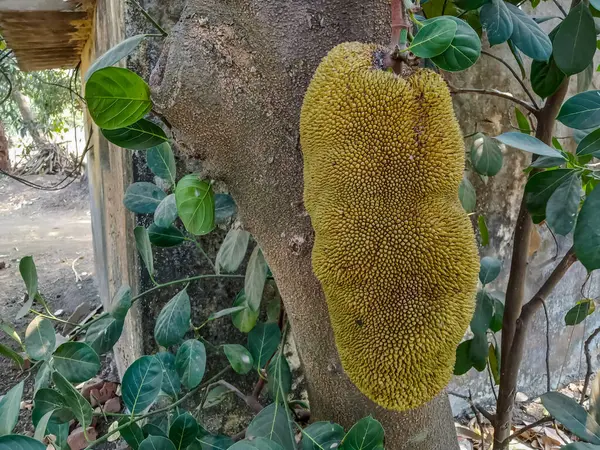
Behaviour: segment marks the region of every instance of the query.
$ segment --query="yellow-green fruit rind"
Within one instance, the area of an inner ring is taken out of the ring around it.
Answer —
[[[430,400],[446,386],[452,376],[456,348],[466,330],[473,312],[479,264],[473,229],[457,197],[464,166],[464,146],[446,85],[440,76],[431,71],[421,69],[404,79],[377,67],[382,52],[372,45],[346,42],[334,48],[321,62],[307,91],[301,113],[301,144],[304,157],[305,204],[315,230],[315,243],[312,256],[313,269],[324,289],[338,349],[344,369],[350,378],[364,394],[383,407],[396,410],[414,408]]]

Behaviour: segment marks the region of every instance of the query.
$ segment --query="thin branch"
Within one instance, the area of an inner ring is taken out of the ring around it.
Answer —
[[[567,16],[567,13],[563,7],[562,7],[558,1],[559,0],[553,0],[553,1],[558,8],[566,19]]]
[[[486,95],[494,96],[508,100],[513,102],[521,106],[526,109],[530,112],[537,116],[540,110],[533,105],[525,101],[519,99],[511,95],[511,94],[492,89],[466,88],[456,88],[449,85],[451,94],[455,95],[457,94],[474,93]]]
[[[511,415],[517,388],[517,379],[523,356],[528,327],[536,312],[577,259],[573,247],[565,255],[535,295],[522,307],[521,312],[516,322],[516,328],[510,349],[505,351],[507,355],[502,374],[505,383],[501,385],[501,392],[499,397],[498,410],[502,414],[501,419],[496,428],[495,445],[499,444],[501,449],[508,441],[504,439],[499,440],[503,432],[510,430]]]
[[[495,420],[495,415],[491,413],[481,406],[473,402],[469,396],[452,391],[447,391],[448,395],[451,395],[462,399],[466,401],[476,409],[493,425]]]
[[[534,97],[527,87],[523,81],[518,75],[514,69],[504,60],[486,51],[481,51],[481,53],[496,60],[502,64],[511,72],[514,77],[519,83],[524,91],[527,95],[531,101],[535,108],[540,109],[536,102]]]
[[[590,346],[593,340],[600,332],[600,327],[597,327],[592,333],[586,340],[584,345],[587,369],[584,383],[580,400],[580,404],[583,404],[589,385],[592,374],[592,358],[590,350]]]
[[[469,391],[469,397],[471,408],[475,416],[481,435],[481,449],[484,450],[485,448],[485,439],[483,427],[482,423],[477,410],[474,405],[472,398],[472,394],[470,389]]]
[[[158,23],[139,3],[139,2],[135,0],[131,0],[137,7],[140,11],[146,18],[146,19],[152,23],[157,30],[161,33],[162,37],[166,37],[169,35],[168,34]]]
[[[5,96],[0,101],[0,105],[4,104],[11,97],[13,88],[12,82],[9,76],[3,71],[5,70],[0,70],[0,72],[5,79],[8,84],[8,90]]]
[[[242,392],[236,387],[224,380],[219,380],[208,387],[207,391],[213,387],[219,385],[224,387],[232,392],[236,394],[236,396],[245,402],[247,406],[251,408],[256,415],[265,408],[251,395],[246,395]]]
[[[542,300],[542,305],[544,310],[546,323],[546,350],[545,361],[547,377],[547,392],[551,391],[550,368],[550,345],[549,328],[550,324],[548,311],[544,300]]]
[[[551,417],[546,416],[538,420],[537,421],[525,426],[516,431],[507,438],[508,443],[509,442],[513,439],[517,438],[524,433],[529,430],[538,426],[554,421],[555,420]]]

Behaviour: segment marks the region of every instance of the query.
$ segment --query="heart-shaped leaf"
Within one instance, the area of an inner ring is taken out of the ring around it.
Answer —
[[[53,372],[52,379],[56,387],[64,399],[64,401],[84,430],[91,424],[93,416],[93,409],[87,401],[71,384],[71,383],[58,372]]]
[[[345,435],[344,427],[332,422],[326,422],[315,422],[302,430],[302,450],[328,450],[334,448],[338,448]]]
[[[457,24],[453,20],[441,17],[433,19],[422,27],[421,27],[411,43],[409,50],[415,55],[421,58],[430,58],[442,54],[450,45],[455,36],[457,29]]]
[[[178,212],[187,230],[194,235],[203,235],[208,233],[214,229],[215,218],[214,201],[214,196],[212,188],[208,182],[200,180],[197,175],[187,175],[178,182],[175,193]]]
[[[127,69],[112,67],[108,67],[94,72],[86,83],[85,90],[85,98],[90,115],[96,124],[101,128],[107,130],[122,128],[133,124],[144,117],[152,109],[152,103],[150,97],[150,90],[146,82],[138,75]]]
[[[384,430],[380,423],[371,416],[368,416],[357,422],[349,431],[344,438],[342,446],[346,450],[352,450],[375,449],[379,447],[383,447],[384,435]]]
[[[190,328],[191,306],[189,297],[185,288],[170,300],[161,311],[156,321],[154,332],[155,338],[159,345],[164,347],[168,347],[179,343]]]

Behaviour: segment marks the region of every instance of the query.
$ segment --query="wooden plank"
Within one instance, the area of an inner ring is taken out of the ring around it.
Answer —
[[[79,20],[90,20],[90,15],[85,11],[38,11],[16,12],[0,12],[0,20],[4,23],[42,23],[49,26],[52,23],[67,23]]]
[[[62,0],[0,0],[0,11],[55,11],[72,10],[76,8],[79,3],[90,3],[89,0],[83,0],[79,1],[75,0],[70,0],[66,1]]]

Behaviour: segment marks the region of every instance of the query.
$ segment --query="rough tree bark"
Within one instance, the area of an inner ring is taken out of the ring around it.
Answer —
[[[35,145],[38,149],[51,145],[47,139],[40,133],[36,123],[35,117],[30,107],[28,99],[19,91],[17,89],[13,89],[11,95],[21,114],[24,126],[32,138]]]
[[[387,44],[390,33],[390,8],[388,0],[295,0],[189,0],[178,23],[171,33],[151,80],[156,108],[172,125],[175,138],[191,156],[202,160],[206,175],[225,182],[237,202],[244,225],[255,236],[263,250],[281,291],[308,381],[313,420],[334,420],[347,427],[366,415],[372,414],[383,423],[386,433],[386,450],[452,450],[458,448],[449,403],[445,393],[418,409],[403,413],[391,412],[378,407],[362,395],[343,373],[335,347],[322,290],[311,269],[312,228],[302,202],[303,177],[298,125],[302,99],[313,72],[321,58],[336,44],[352,40]]]

